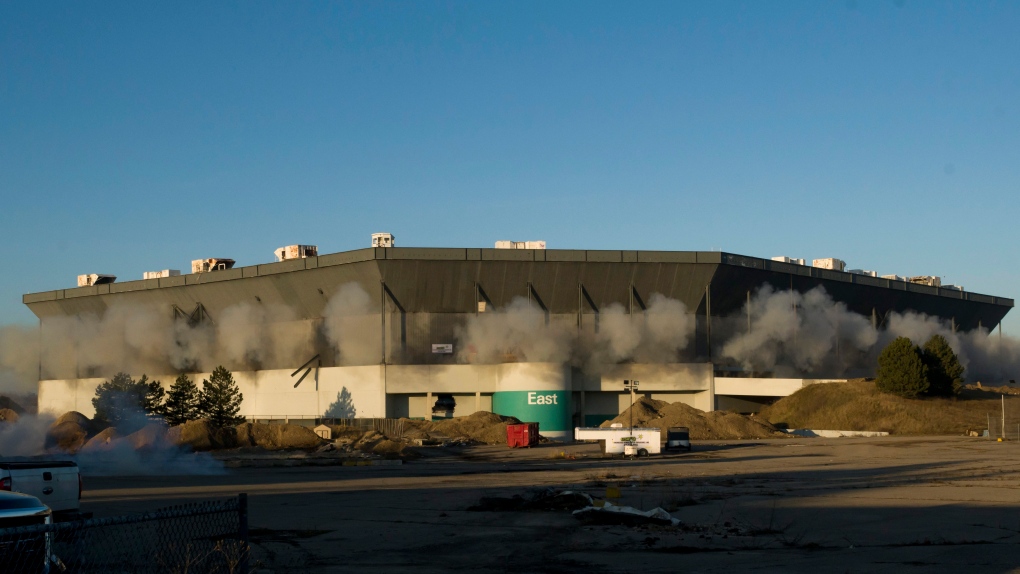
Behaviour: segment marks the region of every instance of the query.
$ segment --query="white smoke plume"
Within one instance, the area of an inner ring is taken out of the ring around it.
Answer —
[[[39,371],[39,334],[38,327],[8,326],[0,327],[0,394],[18,397],[35,394]]]
[[[682,302],[654,293],[645,312],[631,315],[619,304],[609,305],[600,313],[597,332],[579,334],[576,328],[554,320],[547,321],[546,313],[521,297],[516,298],[505,308],[471,317],[457,333],[459,361],[470,363],[492,363],[515,361],[570,363],[592,373],[603,365],[629,361],[656,363],[677,362],[681,351],[687,348],[694,330],[695,321]]]
[[[606,307],[600,315],[599,329],[590,343],[580,345],[579,354],[585,357],[585,367],[589,371],[601,365],[631,361],[645,363],[662,363],[677,362],[680,358],[679,353],[687,348],[695,329],[695,317],[687,312],[686,306],[682,302],[654,292],[649,299],[649,305],[643,313],[629,314],[621,304],[612,304]]]
[[[845,305],[834,301],[821,286],[802,294],[795,291],[776,291],[766,285],[755,294],[750,303],[751,330],[746,330],[747,305],[742,314],[729,319],[726,326],[734,332],[722,347],[722,355],[737,362],[747,371],[768,372],[783,376],[873,376],[880,351],[895,338],[901,336],[909,338],[917,345],[922,345],[935,334],[944,336],[967,370],[966,379],[1002,382],[1020,376],[1020,340],[988,334],[988,330],[976,330],[964,333],[954,332],[950,324],[933,317],[916,313],[890,314],[882,328],[873,327],[871,318],[849,311]]]
[[[256,305],[241,303],[225,309],[217,322],[216,331],[219,350],[216,359],[222,363],[234,365],[247,365],[252,368],[260,368],[264,365],[292,364],[299,359],[298,365],[309,357],[314,334],[311,324],[306,321],[298,321],[295,311],[289,307],[281,305]]]
[[[732,336],[723,346],[722,355],[741,362],[744,369],[752,371],[785,371],[790,374],[829,371],[843,372],[876,344],[878,336],[869,319],[848,310],[845,304],[833,301],[821,286],[803,294],[795,291],[775,291],[767,285],[757,292],[750,303],[751,326],[749,331]]]
[[[378,308],[373,306],[369,295],[359,284],[351,282],[343,285],[332,295],[323,312],[324,318],[323,322],[325,335],[336,355],[334,365],[358,365],[378,363],[380,359],[381,329]]]
[[[523,297],[517,297],[504,309],[483,313],[468,319],[464,327],[457,330],[457,338],[460,342],[458,357],[462,362],[487,364],[512,361],[531,362],[567,362],[571,357],[573,334],[557,323],[546,324],[546,314]]]

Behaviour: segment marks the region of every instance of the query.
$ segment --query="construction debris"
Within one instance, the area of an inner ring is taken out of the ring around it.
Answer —
[[[627,506],[618,506],[604,501],[601,506],[593,505],[574,511],[573,515],[584,523],[591,524],[638,526],[638,525],[651,524],[674,526],[680,525],[681,521],[673,517],[666,511],[658,507],[648,511],[643,511]]]

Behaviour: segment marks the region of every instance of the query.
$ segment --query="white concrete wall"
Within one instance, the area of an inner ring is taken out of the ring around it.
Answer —
[[[791,379],[769,378],[721,377],[715,377],[715,395],[777,397],[785,397],[810,384],[833,383],[846,382],[846,379]]]
[[[244,399],[241,405],[240,414],[247,417],[282,419],[292,417],[311,418],[321,416],[345,388],[349,393],[358,418],[381,418],[387,416],[382,365],[365,366],[324,368],[319,370],[318,392],[316,386],[314,372],[304,379],[298,387],[294,388],[297,377],[290,377],[292,370],[239,371],[232,374]],[[57,416],[71,410],[76,410],[89,417],[96,414],[90,400],[95,397],[95,390],[106,378],[90,379],[52,380],[39,382],[39,411]],[[165,389],[169,389],[176,375],[152,377],[162,382]],[[198,373],[190,376],[200,386],[211,373]]]
[[[585,391],[623,391],[623,380],[640,380],[639,392],[668,392],[711,391],[713,378],[713,366],[709,363],[667,363],[665,364],[635,364],[607,365],[603,367],[599,378],[584,378]],[[594,385],[598,387],[587,388]]]

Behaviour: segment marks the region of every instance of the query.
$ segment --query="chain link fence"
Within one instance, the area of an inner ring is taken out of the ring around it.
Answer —
[[[236,498],[177,506],[137,515],[71,521],[52,524],[41,524],[0,529],[0,571],[6,574],[69,573],[103,573],[120,574],[151,573],[184,574],[249,574],[249,554],[247,496],[242,494]]]
[[[988,415],[988,438],[993,440],[1001,438],[1010,441],[1016,440],[1020,441],[1020,419],[1007,417],[1004,419],[997,413]]]

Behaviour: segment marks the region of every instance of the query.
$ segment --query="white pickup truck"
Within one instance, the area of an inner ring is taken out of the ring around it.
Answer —
[[[16,459],[0,460],[0,490],[27,494],[35,497],[53,511],[54,521],[79,516],[82,482],[77,463],[70,461],[31,459]]]

